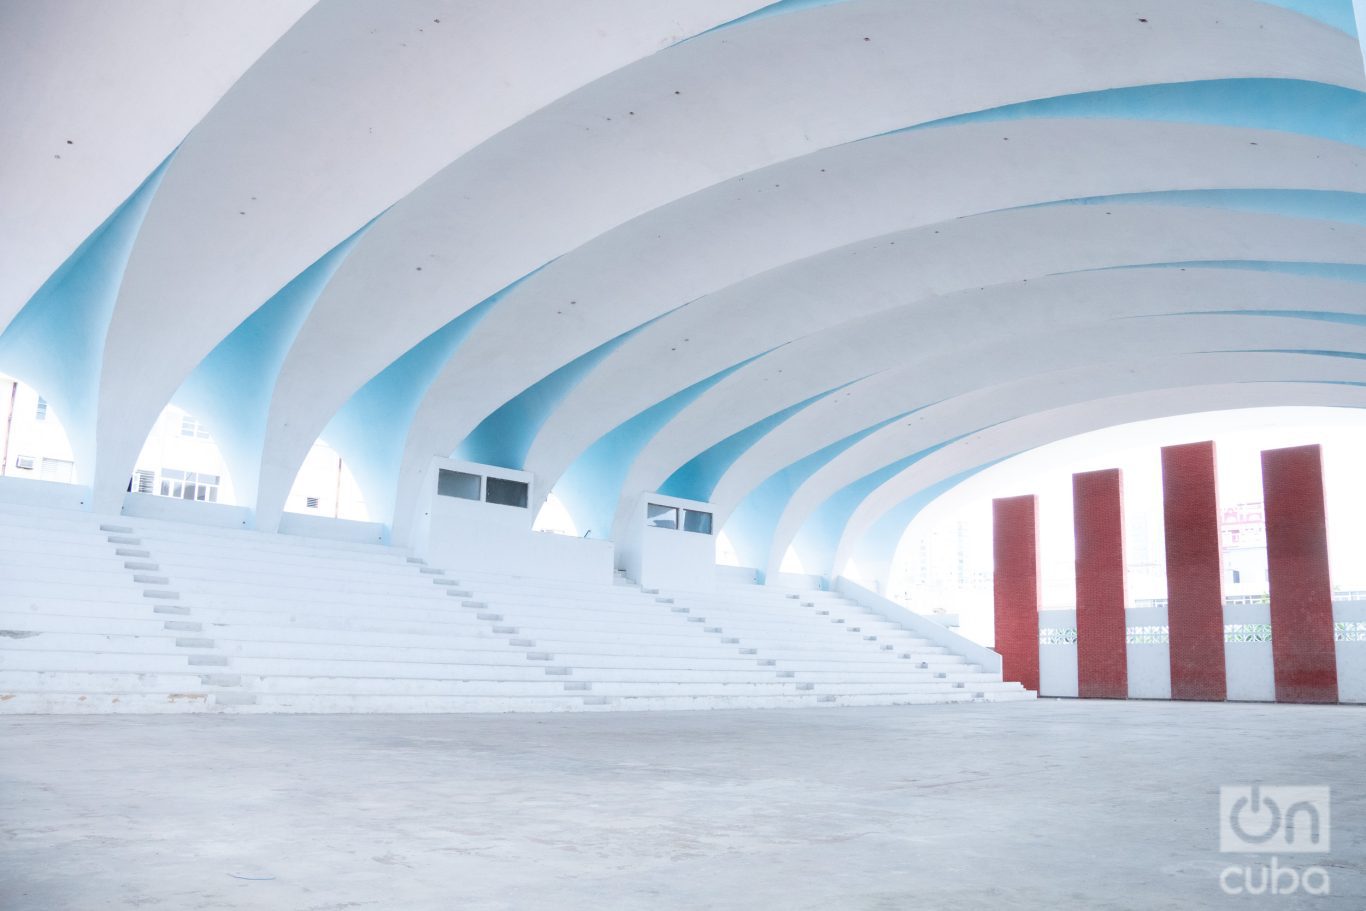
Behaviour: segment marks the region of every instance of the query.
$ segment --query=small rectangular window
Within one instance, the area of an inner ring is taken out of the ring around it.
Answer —
[[[486,480],[486,502],[499,505],[513,506],[519,508],[527,508],[529,496],[529,485],[524,482],[490,476]]]
[[[651,503],[647,507],[647,525],[658,528],[671,529],[677,529],[679,525],[678,508]]]
[[[17,456],[15,462],[15,467],[19,469],[28,470],[33,470],[36,465],[36,458],[32,456]]]
[[[36,421],[45,421],[47,416],[47,411],[48,405],[44,398],[39,397],[36,408],[35,417]]]
[[[688,509],[684,511],[684,524],[682,528],[686,531],[710,535],[712,531],[712,513]]]
[[[306,508],[313,509],[319,508],[319,497],[307,497],[305,502]]]
[[[481,476],[464,472],[443,469],[439,469],[437,494],[443,496],[478,501],[480,497]]]

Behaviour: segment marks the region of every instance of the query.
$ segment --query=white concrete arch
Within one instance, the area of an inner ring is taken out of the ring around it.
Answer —
[[[788,547],[803,527],[830,497],[849,485],[915,452],[965,435],[978,436],[1023,417],[1018,404],[1024,401],[1041,414],[1092,401],[1183,385],[1196,388],[1214,384],[1242,383],[1249,400],[1255,402],[1262,386],[1271,383],[1295,384],[1311,374],[1327,383],[1366,380],[1359,364],[1343,361],[1327,365],[1308,363],[1311,359],[1289,355],[1214,353],[1184,354],[1167,357],[1146,357],[1128,352],[1127,359],[1092,362],[1008,380],[1003,383],[975,388],[925,408],[908,419],[890,425],[858,442],[812,475],[792,496],[777,524],[767,564],[772,571],[780,565]]]
[[[59,266],[129,197],[266,49],[314,4],[315,0],[89,0],[85,2],[29,2],[10,0],[0,5],[0,121],[0,200],[0,331]]]
[[[989,268],[1026,260],[1022,242],[1040,263],[1025,275],[1126,262],[1119,251],[1106,260],[1092,243],[1083,248],[1096,256],[1084,266],[1049,264],[1078,259],[1084,245],[1056,244],[1053,239],[1077,230],[1076,219],[1103,221],[1104,213],[1066,209],[999,214],[1028,224],[1025,236],[962,238],[961,217],[1059,199],[1169,189],[1276,187],[1366,190],[1363,149],[1282,132],[1201,125],[1103,120],[1039,120],[1004,125],[988,123],[897,134],[803,157],[689,197],[616,229],[551,264],[516,287],[482,320],[425,394],[406,447],[403,477],[413,477],[434,453],[448,453],[491,411],[560,365],[649,320],[688,305],[626,341],[567,396],[538,437],[527,467],[537,472],[542,458],[576,452],[645,407],[727,366],[861,312],[859,306],[889,306],[902,292],[943,286],[919,273],[951,262],[965,272],[979,259]],[[876,271],[884,253],[913,261],[872,301],[861,287],[830,294],[847,270]],[[1153,232],[1151,258],[1189,256],[1176,239],[1197,244],[1207,232],[1180,230],[1184,212],[1166,212],[1177,234]],[[972,254],[945,252],[954,243],[972,244]],[[1204,171],[1209,159],[1224,163],[1217,176]],[[919,225],[935,225],[941,233],[907,231]],[[506,357],[510,346],[537,357]],[[787,193],[762,192],[774,183],[790,189]],[[1062,157],[1073,163],[1066,170],[1050,167]],[[967,274],[964,284],[994,279]],[[927,165],[908,170],[906,160],[926,161]],[[985,232],[994,222],[972,219]]]
[[[1028,415],[941,450],[894,478],[870,495],[850,520],[836,552],[833,572],[843,572],[859,540],[880,516],[915,493],[969,469],[1052,442],[1110,426],[1172,416],[1254,407],[1303,406],[1366,407],[1366,388],[1335,385],[1313,385],[1297,382],[1259,384],[1250,392],[1246,384],[1213,384],[1197,387],[1169,387],[1092,401],[1052,411]]]
[[[1323,309],[1351,313],[1362,312],[1366,288],[1357,283],[1227,269],[1146,269],[1077,273],[1041,280],[968,291],[877,314],[801,340],[735,372],[702,395],[652,438],[636,459],[622,489],[625,496],[655,488],[691,456],[766,417],[818,393],[882,370],[899,370],[903,383],[917,389],[920,404],[928,404],[983,381],[1005,369],[1034,373],[1077,355],[1102,359],[1115,351],[1078,351],[1081,335],[1096,329],[1120,336],[1123,346],[1140,345],[1158,353],[1239,347],[1275,322],[1278,334],[1263,339],[1270,347],[1289,347],[1291,338],[1303,339],[1306,347],[1332,347],[1332,339],[1349,339],[1360,330],[1335,324],[1227,315],[1138,320],[1128,318],[1194,311]],[[787,465],[819,447],[804,439],[789,438],[795,449],[774,455]],[[841,405],[858,396],[861,389],[851,386]],[[895,410],[915,407],[898,395]]]
[[[426,334],[525,274],[632,218],[707,186],[801,154],[961,111],[1120,85],[1246,76],[1285,76],[1359,88],[1364,83],[1352,40],[1298,15],[1266,7],[1216,0],[1195,7],[1183,0],[1153,0],[1152,28],[1140,32],[1130,10],[1075,0],[923,0],[911,8],[898,0],[869,0],[823,7],[706,35],[619,71],[530,117],[471,152],[391,210],[359,244],[316,305],[282,371],[271,415],[260,512],[279,497],[291,469],[328,419],[354,390]],[[933,72],[955,74],[936,91],[906,92]],[[1116,54],[1142,34],[1141,53]],[[384,301],[385,320],[374,321],[375,301]]]
[[[562,96],[611,71],[762,5],[758,0],[702,0],[683,9],[667,0],[602,0],[550,5],[534,0],[429,0],[333,2],[320,3],[252,67],[185,141],[149,212],[129,263],[107,343],[100,432],[107,471],[99,497],[107,502],[125,474],[128,449],[188,373],[224,336],[311,263],[471,149]],[[373,298],[360,318],[362,335],[375,323]],[[150,363],[135,355],[149,345],[164,354]],[[337,355],[330,349],[320,354],[324,363]]]
[[[802,351],[818,359],[822,334],[842,323],[898,308],[921,306],[958,291],[1042,279],[1056,273],[1167,261],[1249,259],[1362,262],[1366,228],[1279,216],[1157,206],[1066,206],[1001,212],[934,225],[839,250],[757,278],[702,300],[640,332],[610,355],[566,397],[533,443],[526,467],[545,479],[556,479],[576,455],[604,433],[648,405],[744,359],[801,338]]]

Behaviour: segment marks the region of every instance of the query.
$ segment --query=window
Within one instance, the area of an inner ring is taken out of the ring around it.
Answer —
[[[189,415],[184,415],[181,420],[180,436],[201,439],[209,439],[210,435],[206,427],[196,419]]]
[[[677,529],[679,525],[678,508],[659,504],[647,503],[646,521],[648,526],[667,529]]]
[[[319,509],[319,497],[305,497],[305,507],[311,509]]]
[[[161,476],[160,495],[169,497],[210,502],[216,502],[220,478],[214,475],[162,468]]]
[[[133,488],[137,493],[144,494],[154,494],[155,474],[153,471],[139,469],[134,472],[134,483]]]
[[[44,398],[40,397],[38,398],[35,414],[35,419],[38,421],[46,421],[48,406]]]
[[[712,513],[688,509],[684,513],[683,530],[690,532],[710,535],[712,531]]]
[[[473,500],[480,500],[481,475],[444,469],[439,469],[437,494],[442,496]]]
[[[36,466],[36,458],[32,456],[16,456],[15,463],[16,469],[30,470],[34,470]]]
[[[40,464],[40,478],[45,481],[49,481],[61,483],[69,483],[74,477],[74,465],[73,461],[43,458]]]
[[[1237,570],[1232,570],[1232,583],[1237,584],[1241,582],[1241,573]]]
[[[486,490],[485,501],[492,504],[511,506],[519,508],[527,508],[529,496],[529,485],[524,482],[490,476],[486,480]]]

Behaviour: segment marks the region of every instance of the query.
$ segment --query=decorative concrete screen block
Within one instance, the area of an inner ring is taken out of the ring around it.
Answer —
[[[1224,644],[1224,626],[1220,544],[1216,492],[1215,446],[1211,441],[1165,447],[1161,450],[1172,699],[1223,701],[1227,695]]]
[[[1121,474],[1118,468],[1073,475],[1074,523],[1076,543],[1076,562],[1078,693],[1081,698],[1128,698],[1121,484]]]
[[[1272,637],[1276,699],[1282,702],[1333,703],[1338,701],[1336,654],[1328,558],[1321,450],[1315,445],[1265,451],[1261,454],[1266,521]]]
[[[476,501],[481,499],[481,476],[470,473],[445,469],[440,469],[438,473],[438,495]]]
[[[1003,679],[1018,682],[1028,689],[1038,691],[1040,667],[1039,582],[1037,543],[1037,498],[1031,495],[993,500],[995,650],[1002,655]]]

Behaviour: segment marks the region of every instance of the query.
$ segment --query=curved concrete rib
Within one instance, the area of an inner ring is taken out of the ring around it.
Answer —
[[[1218,0],[1203,4],[1158,0],[1144,55],[1115,55],[1110,49],[1133,38],[1134,17],[1109,6],[1069,0],[924,0],[911,12],[898,0],[869,0],[776,17],[697,38],[604,78],[488,141],[393,208],[357,248],[317,304],[282,371],[270,419],[267,463],[288,467],[262,477],[262,505],[282,501],[299,461],[329,418],[355,389],[409,347],[461,312],[514,281],[618,225],[693,192],[797,155],[948,115],[1018,101],[1118,85],[1246,76],[1299,78],[1357,87],[1364,84],[1351,39],[1290,12]],[[939,91],[907,93],[903,86],[937,70],[958,74]],[[385,300],[385,320],[372,320],[376,300]],[[818,72],[808,65],[813,56],[824,61]]]

